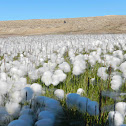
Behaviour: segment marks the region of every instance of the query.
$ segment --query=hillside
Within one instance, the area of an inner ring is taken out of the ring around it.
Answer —
[[[99,34],[106,33],[126,33],[126,16],[112,15],[113,16],[109,15],[107,16],[92,17],[76,18],[57,19],[40,19],[24,20],[6,21],[0,21],[0,36],[17,35],[33,35],[50,34],[75,34],[94,34],[101,33]]]

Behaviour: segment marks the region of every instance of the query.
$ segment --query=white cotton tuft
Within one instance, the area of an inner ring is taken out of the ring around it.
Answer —
[[[48,61],[47,67],[48,67],[50,71],[54,71],[55,68],[57,64],[55,63],[51,63],[53,62]]]
[[[109,125],[110,126],[118,126],[122,125],[124,121],[124,117],[117,111],[110,111],[108,115]]]
[[[52,78],[52,83],[55,87],[56,86],[61,82],[63,82],[66,78],[67,77],[65,73],[64,74],[62,70],[56,70],[53,75]]]
[[[16,67],[12,67],[10,70],[10,75],[16,75],[18,70]]]
[[[51,119],[44,119],[40,120],[35,123],[35,126],[53,126],[54,124],[53,120]]]
[[[61,100],[64,99],[64,90],[60,89],[56,89],[54,93],[54,94],[57,98]]]
[[[18,69],[16,74],[20,77],[23,77],[25,75],[24,71],[23,71],[19,69]]]
[[[15,74],[14,74],[12,75],[11,76],[12,80],[17,81],[21,78],[17,75]]]
[[[6,125],[13,120],[12,116],[11,116],[8,114],[0,114],[0,122],[1,126],[2,126]]]
[[[54,113],[55,115],[59,113],[62,113],[62,107],[60,106],[60,102],[54,99],[49,99],[45,101],[45,109]]]
[[[76,64],[73,68],[73,69],[72,73],[77,76],[78,75],[82,74],[84,71],[77,65]]]
[[[33,90],[29,87],[25,87],[25,88],[21,90],[21,94],[22,100],[23,102],[29,100],[31,100],[33,96]]]
[[[18,79],[14,82],[13,87],[14,88],[17,90],[21,90],[22,89],[26,86],[27,82],[26,83],[26,78],[20,78]]]
[[[20,104],[16,103],[14,103],[8,102],[10,103],[6,103],[5,107],[8,113],[14,117],[15,118],[17,118],[19,115],[21,107]]]
[[[0,78],[2,81],[6,81],[7,79],[7,74],[3,72],[4,73],[0,73]]]
[[[55,120],[55,116],[52,112],[48,111],[44,110],[46,111],[41,111],[38,116],[38,120],[45,119],[50,119]]]
[[[83,58],[84,56],[84,60],[88,60],[89,56],[88,54],[84,54]]]
[[[29,115],[33,115],[33,113],[34,113],[32,109],[28,108],[24,109],[23,108],[20,112],[20,115],[26,115],[24,114]]]
[[[117,104],[116,102],[115,109],[115,110],[122,114],[124,118],[126,115],[126,103],[124,102],[118,102]]]
[[[77,94],[81,95],[85,93],[85,91],[81,88],[80,87],[77,91]]]
[[[54,53],[52,53],[51,56],[50,60],[51,58],[51,62],[55,63],[57,58],[57,55]]]
[[[31,85],[31,87],[33,91],[35,96],[40,96],[42,93],[42,86],[40,84],[36,83],[35,83]]]
[[[8,114],[8,113],[5,107],[1,107],[0,105],[0,115],[3,114]]]
[[[120,71],[122,71],[124,79],[125,77],[126,79],[126,61],[122,63],[119,67]]]
[[[97,102],[95,101],[89,101],[87,107],[87,111],[90,115],[95,116],[95,115],[99,115],[99,106]]]
[[[112,57],[110,63],[111,67],[115,69],[113,70],[116,70],[120,64],[121,62],[122,61],[118,58],[114,57]]]
[[[91,84],[94,85],[95,85],[95,78],[91,78]]]
[[[23,65],[22,64],[19,68],[22,72],[22,76],[21,74],[22,77],[26,75],[27,75],[27,66]]]
[[[21,94],[21,92],[19,91],[15,91],[11,93],[10,94],[10,98],[12,102],[20,103],[22,99]]]
[[[123,54],[122,50],[117,50],[113,52],[113,56],[117,57],[118,58],[122,61],[123,59]]]
[[[25,55],[21,54],[20,53],[20,57],[23,57]]]
[[[27,123],[28,122],[23,120],[17,119],[19,120],[15,120],[9,123],[8,126],[31,126],[31,125]]]
[[[55,87],[56,86],[60,83],[58,75],[53,74],[52,79],[52,83]]]
[[[33,105],[35,106],[40,105],[38,106],[43,106],[48,99],[51,99],[49,97],[41,96],[36,96],[34,100]]]
[[[29,72],[28,71],[28,75],[32,81],[34,81],[38,79],[39,78],[38,73],[38,71],[37,70],[33,70]]]
[[[82,59],[80,59],[84,57],[83,56],[79,56],[81,57],[77,56],[76,55],[75,60],[73,64],[73,69],[72,73],[77,76],[78,75],[82,74],[86,68],[86,62]]]
[[[94,56],[90,54],[88,57],[88,62],[92,65],[90,66],[94,66],[96,63],[96,61],[95,56]]]
[[[45,73],[44,71],[43,77],[42,75],[41,81],[45,83],[46,86],[49,86],[52,82],[52,72],[48,71],[46,71]]]
[[[42,67],[41,67],[36,70],[39,78],[42,76],[45,71],[43,70],[46,70]]]
[[[75,63],[77,61],[83,62],[84,60],[84,56],[81,54],[77,55],[75,58]],[[78,63],[79,63],[80,62],[78,62]]]
[[[62,64],[60,63],[64,62],[64,58],[60,57],[56,59],[56,63],[58,64]]]
[[[100,67],[97,72],[97,75],[103,79],[103,80],[107,80],[108,76],[109,75],[105,73],[107,72],[104,71],[106,71],[106,67]]]
[[[71,59],[71,57],[75,57],[74,51],[75,50],[71,49],[68,51],[68,55]]]
[[[22,77],[18,80],[25,85],[27,84],[27,79],[23,77]]]
[[[122,72],[125,70],[126,70],[126,61],[124,62],[119,66],[121,67],[119,67]]]
[[[90,101],[91,100],[85,97],[79,97],[77,100],[77,107],[80,112],[85,113],[87,110],[88,101],[89,103]]]
[[[119,90],[119,89],[122,85],[122,79],[120,75],[114,75],[112,78],[111,84],[111,88],[114,90]]]
[[[70,108],[77,106],[77,101],[79,97],[80,99],[80,95],[75,93],[71,93],[67,95],[66,104],[67,102],[67,107]]]
[[[11,65],[12,64],[6,63],[4,64],[3,62],[1,65],[1,72],[5,72],[6,70],[6,72],[10,71]]]
[[[62,72],[64,71],[61,70],[57,70],[53,73],[58,76],[59,81],[62,82],[66,79],[66,74]]]
[[[19,118],[19,120],[23,120],[29,124],[29,125],[33,125],[34,121],[34,119],[32,115],[28,114],[22,114]]]
[[[59,68],[65,72],[65,73],[70,72],[70,66],[67,62],[63,62],[63,63],[59,65]]]
[[[7,93],[8,87],[7,83],[0,80],[0,95],[3,95]]]
[[[10,116],[4,107],[0,107],[0,124],[2,125],[6,125],[11,121],[13,120],[12,116]]]

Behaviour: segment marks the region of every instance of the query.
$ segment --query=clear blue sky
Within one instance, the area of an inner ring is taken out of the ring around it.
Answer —
[[[44,19],[65,18],[84,17],[100,16],[109,15],[126,15],[126,0],[0,0],[0,21],[5,20],[17,20],[36,19]]]

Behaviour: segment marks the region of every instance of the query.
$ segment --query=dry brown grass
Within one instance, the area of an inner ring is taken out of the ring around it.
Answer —
[[[75,18],[57,19],[38,19],[26,20],[8,21],[0,21],[0,36],[17,35],[33,35],[50,34],[69,34],[67,33],[74,34],[94,34],[101,33],[99,34],[108,33],[126,33],[126,18],[125,14],[124,16],[114,15],[116,16],[105,16],[93,17]],[[66,23],[63,22],[66,21]]]

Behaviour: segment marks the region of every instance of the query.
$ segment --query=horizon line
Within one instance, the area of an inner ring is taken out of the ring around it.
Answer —
[[[3,21],[17,21],[26,20],[24,21],[31,20],[49,20],[53,19],[51,20],[62,19],[69,19],[73,18],[71,19],[78,18],[87,18],[94,17],[98,17],[111,16],[126,16],[126,15],[104,15],[100,16],[92,16],[78,17],[73,17],[59,18],[36,18],[24,19],[20,19],[12,20],[14,19],[10,20],[12,19],[6,20],[0,20],[0,22]]]

